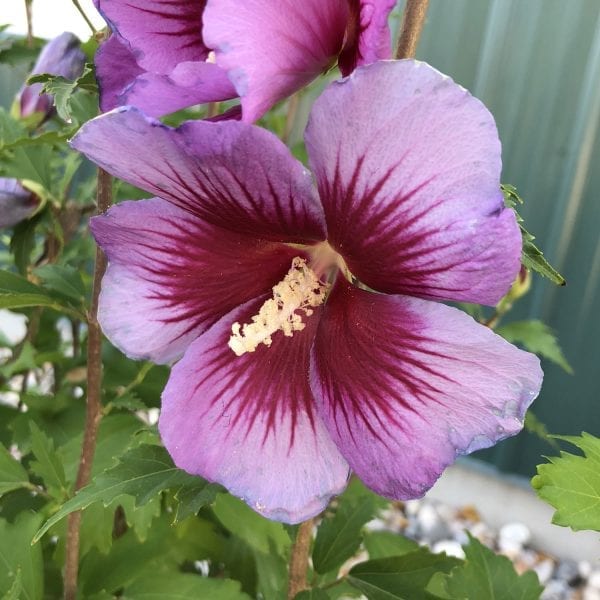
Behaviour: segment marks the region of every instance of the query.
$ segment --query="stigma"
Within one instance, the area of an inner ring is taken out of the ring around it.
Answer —
[[[285,336],[289,337],[293,336],[294,332],[303,330],[305,326],[303,318],[312,316],[314,308],[324,303],[330,284],[320,281],[319,276],[307,265],[306,260],[300,257],[295,257],[289,270],[282,281],[272,288],[273,294],[261,307],[257,315],[253,316],[251,322],[243,325],[236,321],[232,326],[232,334],[229,340],[228,345],[236,355],[240,356],[247,352],[254,352],[259,345],[263,344],[269,347],[272,343],[272,335],[281,330]]]

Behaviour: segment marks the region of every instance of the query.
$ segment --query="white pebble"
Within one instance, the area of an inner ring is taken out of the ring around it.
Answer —
[[[499,534],[500,542],[504,541],[522,546],[528,543],[531,536],[529,528],[525,524],[518,522],[513,522],[505,525],[501,528]]]
[[[578,563],[578,567],[579,575],[583,578],[587,580],[590,576],[593,570],[592,565],[589,561],[584,560]]]
[[[462,547],[458,542],[451,540],[443,540],[434,544],[432,549],[434,553],[440,553],[445,552],[449,556],[455,557],[459,559],[464,559],[465,555],[464,551]]]
[[[588,587],[584,589],[583,593],[582,600],[600,600],[600,590],[590,587]]]
[[[600,570],[596,570],[592,571],[588,578],[588,586],[597,589],[595,590],[600,590]]]
[[[535,565],[534,570],[537,574],[541,584],[544,585],[549,581],[552,576],[555,567],[553,561],[549,559],[545,559]]]

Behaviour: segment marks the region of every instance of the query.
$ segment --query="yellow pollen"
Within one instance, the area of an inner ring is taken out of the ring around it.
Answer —
[[[240,356],[247,352],[254,352],[261,343],[271,347],[272,335],[280,329],[286,337],[291,337],[295,331],[300,331],[305,328],[305,324],[302,320],[303,316],[308,317],[313,314],[313,308],[323,304],[330,285],[321,282],[313,270],[307,266],[305,258],[295,257],[292,262],[292,266],[282,281],[273,288],[273,297],[265,302],[261,307],[258,314],[252,317],[252,322],[241,326],[239,322],[232,324],[232,334],[229,340],[228,345],[236,355]]]

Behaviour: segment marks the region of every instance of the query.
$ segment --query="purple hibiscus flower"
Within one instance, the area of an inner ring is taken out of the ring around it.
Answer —
[[[391,42],[387,20],[396,0],[306,0],[300,3],[294,0],[95,0],[96,5],[112,28],[113,35],[97,54],[96,65],[101,91],[101,108],[105,111],[124,104],[136,105],[151,116],[158,116],[195,104],[241,97],[243,120],[251,122],[257,119],[275,103],[298,90],[338,61],[343,74],[349,74],[356,66],[391,57]],[[217,64],[212,63],[211,49]]]
[[[80,40],[71,33],[65,32],[47,43],[42,50],[32,70],[31,75],[48,73],[54,75],[58,75],[72,80],[81,75],[85,62],[85,56],[80,47]],[[51,114],[53,107],[52,97],[47,94],[41,94],[42,83],[22,86],[17,98],[19,103],[21,116],[26,117],[36,113],[41,113],[47,117]]]
[[[413,61],[383,61],[356,70],[349,78],[330,86],[314,104],[305,138],[318,193],[309,174],[272,133],[242,122],[189,122],[172,130],[131,108],[119,109],[87,123],[73,141],[74,147],[115,175],[158,196],[148,200],[121,203],[91,222],[93,234],[110,259],[101,294],[99,319],[107,336],[129,356],[167,363],[178,359],[163,394],[159,427],[163,441],[179,467],[222,484],[268,518],[297,523],[317,513],[346,486],[350,468],[374,491],[393,499],[419,498],[458,455],[486,447],[521,430],[525,410],[539,393],[542,377],[538,358],[511,345],[461,311],[437,302],[444,299],[495,305],[518,274],[521,240],[514,213],[504,207],[499,185],[500,145],[492,116],[478,100],[428,65]]]
[[[36,210],[40,200],[31,192],[22,187],[20,183],[15,179],[0,177],[0,228],[11,227],[31,216]]]

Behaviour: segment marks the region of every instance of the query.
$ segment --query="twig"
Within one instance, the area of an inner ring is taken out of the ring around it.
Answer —
[[[289,567],[288,596],[288,600],[293,600],[298,593],[308,588],[307,581],[307,573],[310,547],[314,520],[310,519],[300,524],[297,533],[296,538],[292,546]]]
[[[429,0],[407,0],[401,27],[401,32],[396,52],[396,58],[401,59],[410,58],[414,58],[419,39],[424,25]]]
[[[90,29],[92,33],[92,35],[96,36],[97,32],[93,24],[82,8],[79,2],[79,0],[72,0],[73,3],[80,14]]]
[[[91,305],[88,316],[87,375],[88,380],[85,425],[81,456],[75,486],[75,492],[85,486],[90,480],[99,423],[101,416],[101,395],[102,373],[101,350],[102,335],[97,318],[100,287],[107,263],[105,256],[98,246],[96,254]],[[81,511],[69,514],[67,530],[64,584],[64,600],[75,600],[77,592],[77,585],[80,539]],[[112,181],[110,175],[101,169],[98,170],[97,206],[98,213],[103,213],[108,209],[112,201]]]
[[[27,25],[27,44],[28,48],[32,48],[34,43],[33,30],[33,25],[32,4],[33,0],[25,0],[25,5]]]

